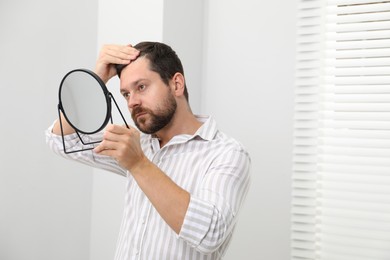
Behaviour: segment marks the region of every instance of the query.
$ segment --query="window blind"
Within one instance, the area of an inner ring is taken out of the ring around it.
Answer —
[[[366,0],[300,0],[297,27],[297,50],[295,94],[292,206],[291,223],[291,259],[362,260],[390,260],[390,1]]]

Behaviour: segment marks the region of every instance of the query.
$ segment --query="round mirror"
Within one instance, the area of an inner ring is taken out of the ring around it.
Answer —
[[[68,122],[75,130],[85,134],[93,134],[103,129],[107,124],[111,116],[111,105],[109,93],[104,83],[96,74],[91,71],[83,69],[77,69],[71,71],[64,76],[60,85],[59,92],[59,108]]]

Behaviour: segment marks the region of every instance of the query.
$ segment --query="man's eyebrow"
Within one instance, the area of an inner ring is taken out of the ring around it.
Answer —
[[[133,87],[138,86],[141,82],[146,81],[148,81],[148,79],[144,78],[140,78],[142,79],[139,79],[133,82],[128,85],[130,88]],[[127,87],[122,87],[124,88],[120,88],[120,92],[123,93],[127,92],[129,91],[125,88]]]

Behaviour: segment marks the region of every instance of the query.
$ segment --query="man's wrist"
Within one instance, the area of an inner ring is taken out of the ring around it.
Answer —
[[[143,155],[142,159],[138,160],[130,169],[129,167],[129,171],[133,176],[136,175],[142,174],[145,170],[149,168],[152,164],[145,155],[144,157]]]

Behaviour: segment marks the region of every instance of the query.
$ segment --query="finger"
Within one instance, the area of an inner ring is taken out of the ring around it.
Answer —
[[[131,62],[132,58],[128,55],[122,54],[120,55],[111,51],[107,51],[104,56],[101,57],[101,61],[105,64],[128,64]]]
[[[112,124],[111,124],[106,127],[106,132],[108,132],[114,134],[121,135],[130,133],[131,128],[126,128],[128,127]]]
[[[98,154],[99,154],[103,151],[105,150],[103,146],[100,144],[94,148],[93,151],[94,152]]]
[[[131,59],[133,59],[139,56],[140,53],[141,52],[130,45],[126,45],[128,46],[124,46],[119,49],[119,51],[125,54],[126,55],[130,56]]]
[[[106,51],[107,54],[121,59],[130,60],[134,59],[139,55],[139,51],[131,46],[112,45],[108,45]]]
[[[124,134],[118,133],[116,133],[109,131],[106,130],[103,135],[103,139],[104,141],[117,142],[121,142],[123,139]]]
[[[96,150],[95,151],[96,147],[93,151],[97,154],[111,157],[115,159],[116,159],[115,156],[115,150],[107,150],[109,149],[101,150]]]
[[[116,149],[116,142],[107,140],[103,140],[100,144],[93,149],[93,151],[97,153],[102,153],[100,152],[111,150],[111,151]]]

